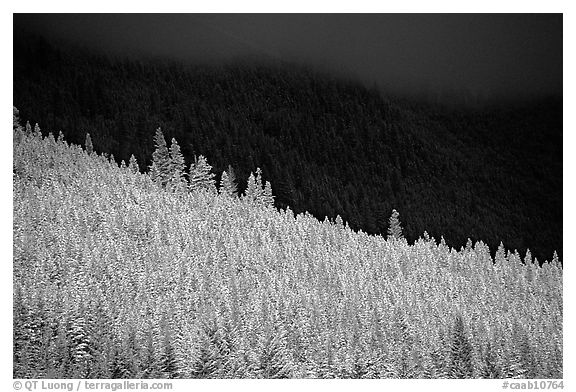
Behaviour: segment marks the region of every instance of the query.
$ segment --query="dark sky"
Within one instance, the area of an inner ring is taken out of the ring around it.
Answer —
[[[529,94],[562,94],[562,14],[272,14],[80,14],[50,14],[46,15],[14,15],[15,32],[24,26],[52,37],[65,38],[113,52],[175,57],[186,60],[208,62],[225,60],[239,56],[264,57],[308,63],[358,77],[369,85],[376,83],[385,88],[406,93],[444,94],[457,91],[484,97],[502,96],[513,97]]]

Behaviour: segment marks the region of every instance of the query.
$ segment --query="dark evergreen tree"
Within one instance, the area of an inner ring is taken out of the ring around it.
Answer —
[[[491,342],[488,342],[483,357],[484,361],[483,366],[482,378],[486,378],[495,379],[503,378],[501,370],[498,363],[498,357],[493,346],[492,346]]]
[[[260,356],[259,367],[257,371],[261,377],[266,379],[281,378],[290,378],[293,371],[293,365],[290,353],[287,348],[286,335],[280,325],[276,330],[266,337],[263,343],[263,351]]]
[[[454,328],[452,332],[451,359],[451,363],[450,368],[451,378],[463,379],[466,378],[473,378],[474,376],[473,357],[472,359],[473,350],[466,334],[464,323],[462,316],[458,314],[455,319]]]

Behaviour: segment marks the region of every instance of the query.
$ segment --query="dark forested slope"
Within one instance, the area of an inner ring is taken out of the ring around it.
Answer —
[[[461,247],[468,238],[485,240],[494,250],[501,240],[506,247],[524,252],[528,247],[539,260],[551,258],[553,250],[562,251],[562,100],[552,99],[477,108],[451,108],[403,99],[392,99],[352,81],[339,79],[295,65],[232,64],[224,66],[192,66],[154,61],[112,59],[99,54],[56,48],[42,39],[16,36],[14,46],[14,103],[24,120],[31,119],[52,130],[61,130],[72,143],[83,143],[86,131],[90,133],[96,150],[113,153],[117,160],[126,160],[133,152],[143,168],[151,160],[154,130],[160,125],[168,139],[176,137],[189,165],[195,154],[204,154],[219,175],[229,164],[234,167],[242,190],[249,173],[259,166],[266,180],[271,180],[278,207],[290,206],[296,213],[306,210],[318,217],[341,215],[351,226],[371,233],[384,232],[392,208],[399,210],[407,239],[413,240],[426,231],[439,238],[442,234],[449,245]]]

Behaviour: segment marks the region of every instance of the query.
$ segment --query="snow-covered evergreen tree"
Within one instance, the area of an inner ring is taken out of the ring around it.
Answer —
[[[231,181],[230,177],[226,171],[224,171],[221,176],[219,192],[222,196],[223,195],[230,197],[234,197],[237,196],[236,191],[236,184],[235,184]]]
[[[136,159],[134,155],[132,154],[130,157],[128,167],[133,173],[139,173],[139,167]]]
[[[265,195],[265,191],[262,182],[262,172],[260,168],[257,168],[255,174],[253,173],[250,174],[247,184],[247,188],[245,192],[244,198],[253,202],[257,204],[268,205],[271,201],[273,206],[273,199],[266,199]],[[271,186],[270,188],[270,196],[272,196]]]
[[[163,134],[160,127],[156,131],[154,138],[155,146],[156,148],[152,156],[152,163],[150,167],[150,175],[152,180],[159,185],[164,186],[169,182],[171,175],[171,162],[167,145]]]
[[[38,123],[36,123],[34,127],[34,136],[39,137],[43,136],[42,135],[40,127]],[[62,139],[64,139],[63,136]],[[61,131],[60,133],[62,133]]]
[[[258,188],[255,177],[253,173],[250,173],[249,177],[247,181],[247,187],[244,194],[243,198],[250,201],[251,202],[258,202],[261,190],[262,189],[258,189]]]
[[[184,158],[181,152],[180,147],[175,138],[172,138],[171,142],[170,151],[170,160],[171,166],[170,170],[171,174],[168,186],[172,191],[177,192],[183,191],[186,189],[185,168],[185,163]]]
[[[399,213],[394,209],[393,208],[392,214],[389,220],[388,237],[389,239],[393,239],[397,240],[402,238],[402,230],[399,219]]]
[[[89,133],[86,133],[85,144],[85,149],[86,151],[89,155],[93,153],[93,146],[91,138]]]
[[[189,186],[189,190],[191,191],[206,190],[204,191],[214,192],[216,191],[214,179],[215,175],[212,171],[212,166],[207,162],[206,158],[202,154],[197,158],[196,162],[191,164],[189,176],[190,180]]]
[[[263,203],[267,206],[273,207],[274,205],[274,197],[272,193],[272,190],[271,185],[269,181],[266,181],[266,183],[263,194]]]

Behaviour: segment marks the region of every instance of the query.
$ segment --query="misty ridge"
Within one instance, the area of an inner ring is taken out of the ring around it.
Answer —
[[[348,76],[370,87],[375,84],[387,93],[413,96],[417,94],[436,99],[446,96],[467,96],[471,99],[507,98],[513,99],[562,94],[562,14],[273,14],[15,14],[14,19],[15,36],[21,31],[33,31],[50,39],[70,42],[119,57],[172,59],[186,63],[213,65],[245,57],[271,62],[307,64],[339,76]]]
[[[255,51],[227,57],[227,61],[208,56],[201,62],[192,59],[135,46],[126,51],[123,45],[140,40],[137,25],[148,17],[132,15],[135,31],[114,46],[96,45],[92,34],[75,43],[58,38],[58,27],[46,36],[20,31],[14,37],[14,111],[13,144],[14,243],[13,374],[15,378],[529,378],[563,378],[562,98],[550,84],[519,87],[509,94],[442,83],[422,88],[419,79],[387,86],[344,66],[305,61],[305,57],[270,50],[265,41],[242,40]],[[192,30],[207,26],[239,45],[232,17],[206,18]],[[159,35],[192,19],[173,16],[173,25],[161,24]],[[16,25],[28,21],[42,25],[42,16],[18,16]],[[78,18],[77,25],[99,23],[101,16]],[[121,16],[110,16],[109,29],[116,33],[123,31],[114,21]]]

